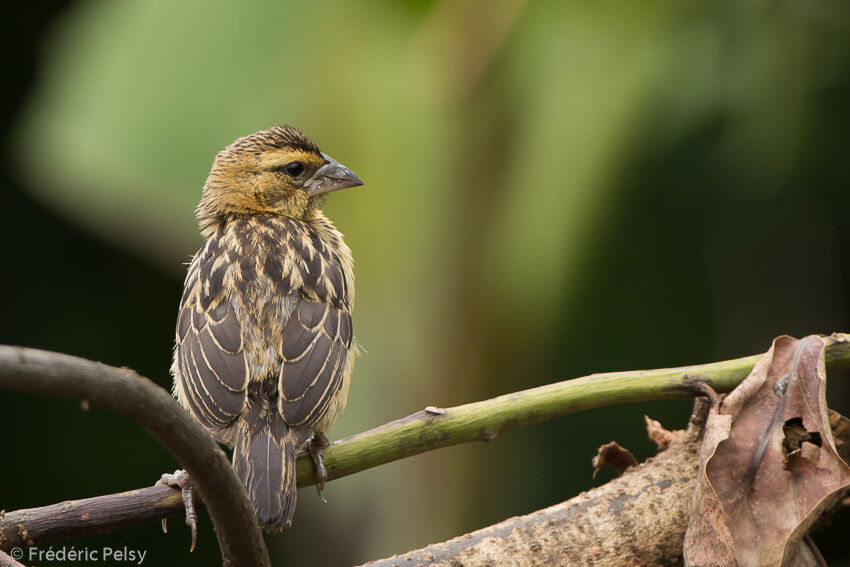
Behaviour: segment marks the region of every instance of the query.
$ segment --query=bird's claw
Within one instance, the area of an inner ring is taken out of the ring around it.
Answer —
[[[315,475],[317,480],[316,485],[317,493],[323,502],[328,502],[324,496],[323,492],[328,476],[327,470],[324,461],[324,449],[329,446],[329,442],[326,436],[321,432],[317,432],[308,443],[308,449],[313,460]]]
[[[178,470],[171,474],[163,474],[161,478],[156,482],[156,485],[165,485],[180,488],[185,509],[186,515],[186,524],[190,527],[192,536],[190,552],[194,550],[197,538],[197,516],[194,504],[194,484],[187,472],[184,470]],[[167,520],[163,517],[162,522],[163,532],[167,534]]]

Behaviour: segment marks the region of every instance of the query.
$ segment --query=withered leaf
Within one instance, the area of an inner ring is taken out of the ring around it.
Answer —
[[[604,464],[609,463],[614,467],[619,476],[630,467],[638,465],[637,461],[631,452],[612,441],[599,447],[597,455],[591,460],[594,468],[593,475],[594,478]]]
[[[828,415],[837,451],[840,457],[846,462],[850,463],[850,420],[839,413],[829,409]]]
[[[776,339],[770,349],[741,384],[710,412],[701,451],[700,476],[692,507],[690,523],[685,538],[684,556],[687,565],[729,565],[756,566],[781,565],[795,555],[801,538],[838,490],[850,484],[850,468],[837,454],[828,418],[825,393],[824,340],[817,335],[798,340],[783,335]]]
[[[686,432],[682,430],[670,431],[663,427],[659,421],[652,419],[645,415],[644,417],[647,429],[647,434],[650,440],[654,442],[660,451],[666,450],[672,445],[680,442],[685,437]]]

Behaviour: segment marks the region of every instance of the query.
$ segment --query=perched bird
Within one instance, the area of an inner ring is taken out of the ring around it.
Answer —
[[[278,125],[238,139],[216,155],[195,214],[205,241],[189,266],[179,310],[172,370],[176,399],[221,442],[233,444],[233,467],[244,484],[260,524],[269,531],[291,525],[296,501],[296,453],[306,446],[313,452],[321,487],[326,476],[321,453],[328,442],[324,434],[345,405],[356,351],[353,340],[351,312],[355,295],[352,255],[341,234],[319,208],[326,193],[363,184],[355,174],[325,154],[297,128]]]

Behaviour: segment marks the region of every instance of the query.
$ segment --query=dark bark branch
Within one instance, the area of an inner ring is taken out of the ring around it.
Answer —
[[[215,528],[225,565],[270,567],[267,549],[245,492],[235,475],[227,458],[207,431],[196,421],[162,388],[129,369],[121,369],[75,357],[33,349],[0,345],[0,388],[57,395],[104,408],[136,421],[173,454],[182,467],[186,469],[203,495]],[[35,527],[26,523],[10,524],[8,519],[26,517],[25,513],[8,513],[0,531],[0,543],[5,549],[22,540],[26,546],[37,542],[33,537]],[[79,528],[62,527],[75,534],[88,533]],[[150,500],[144,507],[157,507]],[[155,494],[162,495],[165,491],[157,490]],[[77,521],[85,523],[81,516]]]
[[[330,480],[353,474],[372,467],[438,448],[474,440],[490,441],[500,433],[517,427],[573,412],[611,404],[644,400],[680,398],[695,395],[696,380],[704,380],[720,393],[729,391],[746,377],[760,356],[744,358],[709,364],[667,369],[599,374],[543,386],[453,408],[430,408],[334,443],[326,450],[326,464]],[[177,490],[166,487],[150,488],[7,513],[5,519],[0,518],[0,548],[8,548],[11,543],[27,540],[37,543],[95,533],[103,533],[164,517],[182,515],[183,507]],[[850,366],[850,343],[844,334],[825,338],[827,368],[831,370]],[[308,455],[302,455],[297,462],[298,487],[315,484],[312,462]],[[56,517],[56,506],[71,508],[74,512]],[[0,387],[4,386],[2,364],[0,355]],[[20,538],[21,528],[29,534],[29,538]],[[80,519],[85,510],[90,512],[87,520]]]
[[[171,516],[182,516],[184,512],[182,499],[180,491],[170,486],[158,485],[125,492],[72,501],[67,501],[42,507],[8,512],[0,521],[0,547],[7,549],[47,543],[58,540],[102,533],[107,533]],[[201,508],[203,503],[196,499],[196,507]]]
[[[23,565],[7,554],[0,549],[0,567],[24,567]]]
[[[543,567],[551,565],[626,567],[650,565],[681,565],[683,541],[699,464],[699,435],[690,435],[648,461],[626,471],[622,476],[562,503],[524,516],[516,517],[465,535],[403,554],[368,563],[362,567],[489,567],[493,565],[522,565],[526,567]]]

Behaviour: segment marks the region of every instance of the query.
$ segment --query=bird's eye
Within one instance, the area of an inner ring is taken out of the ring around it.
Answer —
[[[301,162],[292,162],[284,166],[284,171],[289,175],[293,177],[299,176],[304,170],[304,166]]]

